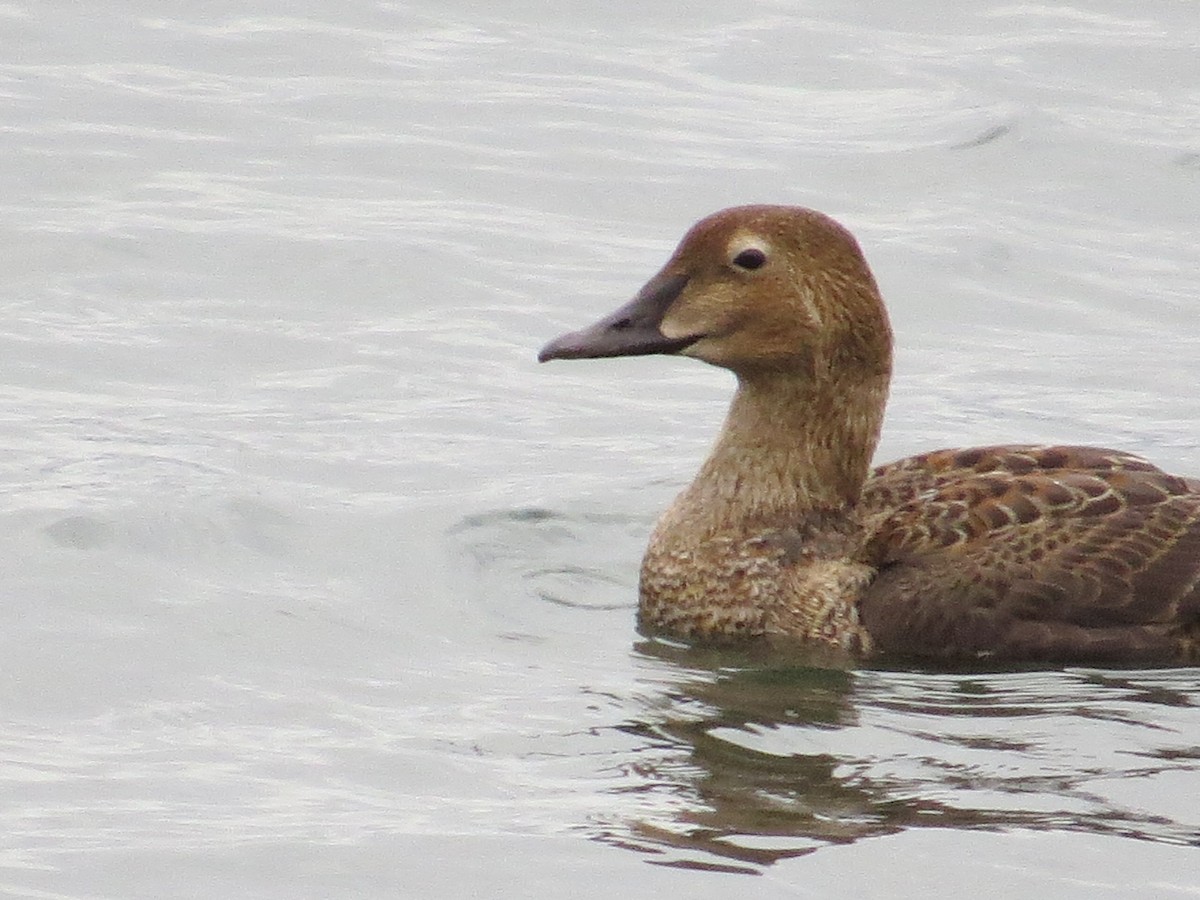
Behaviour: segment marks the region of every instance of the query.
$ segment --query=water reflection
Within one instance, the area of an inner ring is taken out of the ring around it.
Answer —
[[[1021,829],[1081,831],[1200,846],[1200,832],[1192,805],[1167,800],[1172,791],[1190,791],[1200,765],[1200,730],[1193,719],[1200,694],[1196,672],[1151,673],[1035,672],[940,674],[841,671],[809,667],[775,667],[754,661],[645,641],[637,653],[681,668],[683,674],[620,729],[645,741],[634,766],[640,783],[625,789],[657,796],[659,804],[640,804],[638,818],[600,826],[595,838],[649,854],[652,863],[671,866],[748,872],[829,846],[917,827],[1002,830]]]

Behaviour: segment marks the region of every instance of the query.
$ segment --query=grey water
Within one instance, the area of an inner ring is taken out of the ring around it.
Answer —
[[[1200,475],[1200,20],[1192,3],[846,3],[755,0],[739,5],[471,3],[133,3],[0,3],[0,896],[37,898],[228,897],[1196,897],[1200,889],[1200,673],[1196,670],[972,673],[784,668],[642,640],[634,629],[637,565],[650,524],[703,458],[731,388],[726,375],[684,360],[650,359],[537,367],[533,354],[546,339],[608,311],[640,287],[695,218],[736,202],[800,203],[831,213],[857,233],[890,305],[899,362],[879,460],[943,446],[1012,441],[1091,443],[1135,451],[1180,474]]]

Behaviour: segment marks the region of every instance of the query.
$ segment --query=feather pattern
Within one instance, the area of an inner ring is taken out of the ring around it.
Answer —
[[[998,446],[928,453],[878,467],[865,484],[858,510],[867,534],[862,556],[878,573],[859,602],[864,624],[880,652],[927,657],[971,656],[1034,661],[1069,659],[1125,664],[1200,661],[1200,482],[1169,475],[1141,458],[1117,451],[1088,447]]]

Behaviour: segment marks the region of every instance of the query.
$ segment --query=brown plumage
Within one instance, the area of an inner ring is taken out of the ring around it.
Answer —
[[[541,350],[540,360],[666,353],[690,356],[733,370],[739,383],[724,427],[708,459],[654,529],[641,570],[639,619],[646,630],[706,641],[767,640],[815,645],[854,657],[1156,665],[1200,662],[1200,482],[1168,475],[1140,458],[1116,451],[1082,447],[1003,446],[932,452],[868,470],[879,434],[891,371],[891,332],[877,287],[854,238],[832,219],[801,207],[749,206],[719,212],[696,224],[658,275],[628,304],[589,328],[560,337]]]

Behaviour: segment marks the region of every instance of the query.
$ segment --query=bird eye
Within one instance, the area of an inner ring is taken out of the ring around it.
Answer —
[[[767,259],[766,254],[761,250],[757,248],[749,248],[742,251],[735,256],[733,260],[734,265],[746,270],[755,270],[764,265]]]

